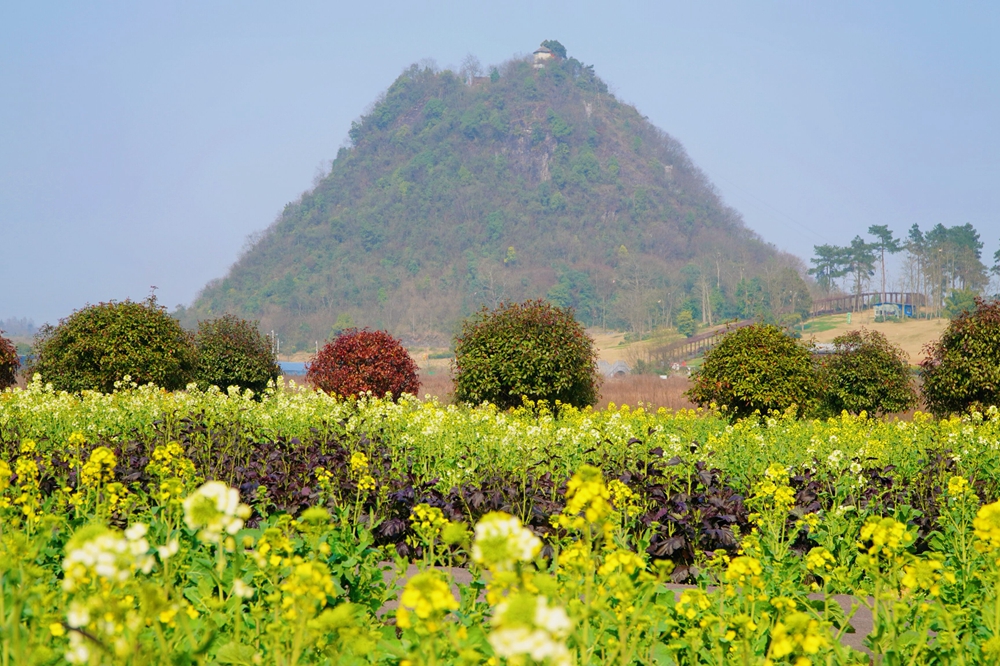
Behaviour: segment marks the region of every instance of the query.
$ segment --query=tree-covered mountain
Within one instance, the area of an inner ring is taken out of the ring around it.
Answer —
[[[310,349],[334,328],[350,325],[380,327],[412,339],[447,339],[459,319],[484,304],[494,306],[502,300],[545,297],[559,305],[572,306],[585,324],[627,328],[641,334],[656,325],[680,321],[710,324],[731,317],[789,318],[809,304],[800,261],[775,250],[744,226],[738,213],[725,205],[679,143],[613,95],[590,67],[565,56],[558,42],[548,42],[550,57],[514,59],[484,74],[473,60],[458,73],[414,65],[407,69],[350,129],[351,146],[340,149],[329,173],[296,202],[288,204],[274,224],[254,240],[225,277],[208,284],[191,308],[179,313],[185,321],[228,313],[260,319],[264,329],[279,332],[283,349]]]

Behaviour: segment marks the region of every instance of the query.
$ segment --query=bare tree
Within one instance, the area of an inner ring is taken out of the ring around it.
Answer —
[[[654,269],[646,262],[635,259],[626,253],[620,255],[619,267],[616,272],[617,292],[616,304],[619,315],[629,324],[630,329],[641,338],[649,330],[652,307],[655,303],[654,293]]]
[[[467,84],[471,84],[474,77],[482,76],[483,72],[483,66],[477,57],[469,52],[463,59],[461,68],[459,72],[460,76]]]

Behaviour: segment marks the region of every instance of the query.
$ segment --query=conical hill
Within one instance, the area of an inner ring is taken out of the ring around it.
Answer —
[[[780,253],[744,226],[738,213],[725,205],[677,141],[653,125],[634,108],[617,100],[592,70],[573,58],[552,57],[539,64],[534,57],[512,60],[482,76],[411,66],[350,130],[351,146],[340,150],[328,175],[284,211],[222,278],[209,284],[182,317],[189,320],[230,312],[257,320],[281,336],[283,351],[311,349],[339,326],[378,326],[410,340],[447,340],[462,317],[484,304],[492,306],[505,299],[545,297],[561,305],[572,305],[585,324],[645,331],[656,325],[678,322],[713,323],[730,317],[761,316],[789,317],[808,297],[798,260]]]

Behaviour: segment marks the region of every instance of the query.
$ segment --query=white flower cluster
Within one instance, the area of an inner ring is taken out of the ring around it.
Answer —
[[[251,513],[250,507],[240,502],[239,491],[219,481],[208,481],[184,500],[185,522],[191,530],[199,530],[198,536],[204,541],[215,543],[221,542],[223,533],[232,536],[240,530]]]
[[[510,618],[511,608],[506,601],[498,604],[493,619],[494,629],[489,636],[488,640],[498,656],[513,660],[518,657],[528,656],[537,663],[548,659],[553,665],[566,666],[572,662],[564,640],[571,630],[571,622],[565,611],[560,607],[549,606],[545,597],[540,596],[536,598],[534,612],[529,624],[523,621],[530,618]],[[516,623],[508,626],[512,619]]]
[[[73,631],[69,635],[69,640],[70,646],[64,656],[67,662],[74,664],[88,664],[90,657],[90,650],[85,641],[84,637],[78,632]]]
[[[540,539],[524,526],[518,518],[502,512],[492,512],[485,515],[476,525],[472,553],[473,560],[478,564],[500,571],[512,569],[516,562],[529,562],[538,554],[542,546]]]
[[[148,574],[153,565],[153,558],[148,554],[150,547],[146,539],[147,525],[140,523],[136,523],[127,529],[124,536],[113,530],[104,530],[73,545],[63,562],[64,577],[63,586],[66,591],[73,591],[79,586],[98,578],[113,582],[124,582],[138,569]]]

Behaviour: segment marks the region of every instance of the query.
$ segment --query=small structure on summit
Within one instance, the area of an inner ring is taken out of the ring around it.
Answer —
[[[545,66],[546,62],[559,58],[553,50],[543,44],[538,49],[534,51],[533,56],[534,60],[533,67],[536,69],[540,69]]]

